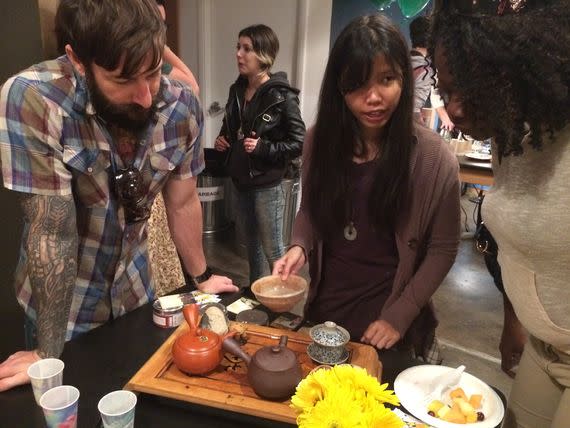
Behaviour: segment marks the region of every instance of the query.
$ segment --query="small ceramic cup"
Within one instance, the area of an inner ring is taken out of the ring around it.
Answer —
[[[313,326],[310,330],[310,335],[314,342],[319,345],[325,347],[343,347],[350,341],[350,335],[348,331],[332,321],[327,321],[324,323]]]

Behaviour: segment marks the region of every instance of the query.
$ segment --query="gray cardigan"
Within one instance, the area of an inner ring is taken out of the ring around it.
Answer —
[[[438,323],[430,300],[453,264],[458,249],[460,234],[460,187],[457,160],[446,144],[436,133],[418,124],[415,130],[416,140],[410,159],[411,181],[408,194],[395,228],[396,242],[399,258],[399,263],[394,280],[392,292],[381,312],[380,319],[387,321],[399,332],[405,343],[412,345],[419,355],[423,355],[428,333],[433,332]],[[314,238],[307,207],[307,191],[303,191],[300,209],[296,216],[291,245],[300,245],[308,256],[311,281],[305,311],[317,294],[321,276],[323,242]],[[313,133],[311,129],[307,134],[303,152],[303,176],[310,168],[310,156]]]

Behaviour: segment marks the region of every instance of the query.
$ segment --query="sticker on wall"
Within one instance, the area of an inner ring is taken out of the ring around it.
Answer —
[[[428,4],[430,0],[369,0],[380,10],[384,10],[388,8],[393,2],[397,2],[401,10],[403,15],[407,18],[411,18],[415,16],[421,12]]]
[[[198,187],[197,189],[199,200],[202,202],[210,202],[218,200],[224,200],[224,186],[212,186],[210,187]]]

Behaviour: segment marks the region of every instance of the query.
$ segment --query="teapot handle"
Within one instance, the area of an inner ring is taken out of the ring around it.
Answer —
[[[197,304],[188,304],[183,307],[183,313],[184,317],[190,328],[190,332],[196,332],[197,336],[201,334],[201,328],[199,328],[199,320],[200,316],[199,307]]]
[[[288,337],[287,335],[281,335],[280,338],[279,344],[279,348],[285,348],[287,347]]]

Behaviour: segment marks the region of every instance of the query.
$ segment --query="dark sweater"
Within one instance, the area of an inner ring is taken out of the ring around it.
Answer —
[[[417,139],[410,160],[410,181],[408,202],[403,206],[399,221],[394,230],[399,259],[391,293],[381,310],[379,318],[386,321],[398,331],[406,343],[413,345],[417,353],[422,355],[429,332],[433,332],[438,323],[430,300],[452,266],[458,249],[460,234],[460,194],[458,161],[443,141],[437,134],[418,124],[415,131]],[[305,197],[310,193],[305,188],[302,194],[301,206],[296,218],[291,243],[302,247],[308,255],[311,283],[306,305],[310,305],[318,292],[322,272],[323,242],[314,239]],[[313,132],[309,131],[303,149],[303,175],[310,170],[310,153]]]

